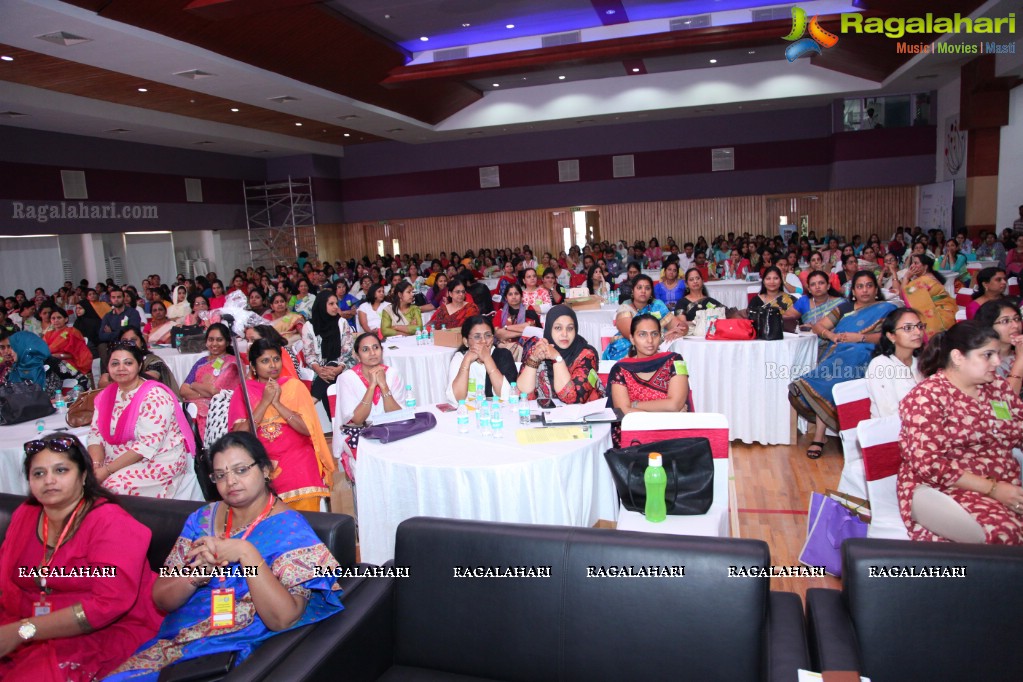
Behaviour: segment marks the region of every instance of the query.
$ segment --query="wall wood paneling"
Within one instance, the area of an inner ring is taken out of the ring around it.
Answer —
[[[759,234],[776,234],[780,215],[787,215],[791,224],[797,224],[801,215],[808,215],[810,228],[822,236],[829,227],[844,236],[878,234],[885,240],[900,225],[912,226],[916,223],[917,185],[820,192],[618,204],[585,207],[599,213],[600,238],[611,241],[622,239],[629,243],[655,236],[663,243],[670,235],[680,244],[704,236],[709,239],[728,232]],[[554,207],[547,209],[390,220],[385,223],[352,223],[317,226],[320,257],[331,260],[376,255],[376,239],[384,239],[388,252],[393,238],[399,239],[402,252],[439,255],[440,251],[511,247],[529,244],[537,252],[561,250],[561,227],[567,224],[569,207]]]

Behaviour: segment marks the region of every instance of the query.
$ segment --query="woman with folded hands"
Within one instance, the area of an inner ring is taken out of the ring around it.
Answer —
[[[230,433],[211,446],[212,479],[224,501],[203,506],[190,515],[163,566],[168,575],[157,578],[151,593],[157,606],[168,613],[155,637],[141,646],[108,680],[157,680],[162,668],[210,655],[211,679],[219,663],[221,676],[232,653],[235,666],[275,634],[320,621],[342,610],[340,586],[330,574],[339,564],[302,516],[280,500],[270,480],[275,466],[259,441],[249,433]],[[225,574],[214,578],[209,574],[219,571]]]
[[[555,405],[555,399],[566,404],[584,403],[603,398],[605,394],[603,385],[598,376],[599,358],[597,353],[578,332],[578,321],[575,313],[569,306],[556,305],[549,311],[543,339],[534,344],[518,375],[518,387],[523,394],[536,399],[541,407],[547,408]]]
[[[446,396],[450,404],[457,405],[458,401],[467,398],[469,379],[473,379],[477,387],[483,386],[486,398],[497,396],[503,401],[507,401],[510,393],[510,383],[517,381],[517,371],[511,353],[505,349],[494,347],[495,336],[493,323],[490,318],[477,315],[466,320],[461,327],[462,344],[452,358],[449,366]]]

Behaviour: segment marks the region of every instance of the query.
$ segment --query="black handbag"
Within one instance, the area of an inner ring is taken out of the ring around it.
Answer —
[[[205,349],[205,340],[206,330],[200,325],[185,325],[183,326],[174,326],[171,330],[171,346],[179,350],[179,352],[200,352]],[[201,339],[202,343],[200,348],[196,350],[184,350],[183,347],[187,344],[190,348],[195,346],[195,338]]]
[[[777,308],[773,306],[763,306],[749,310],[749,318],[753,323],[758,339],[765,340],[782,340],[784,337],[784,329],[781,311]]]
[[[0,424],[7,425],[17,424],[42,418],[54,413],[55,410],[43,388],[30,381],[16,383],[10,383],[0,387]]]
[[[211,654],[185,660],[161,669],[158,678],[158,682],[212,682],[220,680],[229,673],[234,663],[236,652],[231,651]]]
[[[623,506],[628,510],[644,513],[646,501],[644,477],[650,453],[660,453],[667,478],[665,495],[667,515],[701,515],[707,512],[713,501],[714,465],[709,439],[702,437],[669,439],[657,442],[607,450],[604,455],[611,472],[617,492]]]

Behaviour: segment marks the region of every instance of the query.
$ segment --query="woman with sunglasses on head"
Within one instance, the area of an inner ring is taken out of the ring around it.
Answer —
[[[682,356],[674,352],[659,352],[661,333],[659,321],[650,314],[642,314],[633,318],[631,323],[633,343],[629,356],[618,361],[611,370],[608,377],[608,406],[616,408],[626,414],[630,412],[680,412],[686,410],[689,391],[688,371]],[[615,447],[620,447],[621,424],[612,426],[612,436]]]
[[[925,325],[921,321],[917,312],[909,308],[902,308],[893,311],[886,316],[880,329],[881,337],[874,352],[874,356],[868,365],[865,377],[871,402],[870,418],[877,418],[898,415],[899,401],[923,379],[918,368],[918,356],[924,344]]]
[[[337,401],[333,442],[335,456],[341,460],[350,481],[355,481],[355,473],[351,460],[357,456],[358,438],[361,427],[375,416],[403,409],[405,400],[405,384],[396,369],[383,364],[383,349],[378,338],[374,334],[365,332],[355,340],[355,351],[358,361],[351,370],[343,373],[337,379]]]
[[[151,594],[157,606],[168,613],[155,637],[138,648],[137,653],[119,667],[109,681],[158,680],[161,668],[211,654],[235,652],[234,666],[244,660],[265,641],[279,633],[320,621],[342,610],[340,586],[330,574],[340,566],[304,518],[279,500],[271,479],[275,465],[259,441],[249,433],[228,433],[211,446],[211,476],[223,500],[206,505],[191,513],[163,566],[170,575],[157,578]],[[222,589],[231,592],[229,627],[211,627],[210,622],[214,601],[223,595]],[[208,574],[216,570],[225,574],[213,580]]]
[[[26,443],[24,467],[29,489],[28,499],[14,511],[0,547],[0,678],[13,682],[70,680],[89,681],[104,678],[131,655],[138,645],[155,634],[162,618],[151,598],[155,577],[146,559],[152,532],[124,511],[110,492],[98,484],[84,446],[74,436],[57,433]],[[59,577],[45,573],[74,571],[87,572],[87,577]]]
[[[1001,298],[984,304],[977,312],[974,321],[982,327],[993,329],[999,336],[999,356],[1001,361],[996,370],[998,376],[1006,380],[1016,394],[1020,396],[1023,385],[1023,324],[1017,303],[1012,298]]]
[[[271,474],[281,499],[292,508],[301,511],[319,511],[321,498],[327,498],[336,465],[324,438],[311,395],[300,380],[282,376],[281,347],[268,339],[260,339],[249,347],[250,375],[243,384],[252,412],[256,435],[278,466]],[[252,431],[243,391],[239,390],[233,396],[229,411],[229,422],[233,431]]]
[[[196,421],[201,439],[206,437],[206,423],[212,399],[225,390],[235,390],[240,384],[241,375],[231,342],[231,332],[224,323],[213,323],[206,332],[206,346],[208,353],[194,364],[180,388],[181,398],[196,405],[197,410]]]
[[[452,358],[449,366],[446,396],[450,405],[457,405],[459,400],[467,399],[469,378],[474,379],[476,386],[483,386],[486,398],[497,396],[503,401],[507,401],[510,394],[510,384],[518,379],[514,359],[508,350],[494,347],[495,336],[493,323],[490,318],[476,315],[467,319],[461,326],[462,344]]]
[[[522,393],[536,399],[541,407],[548,408],[560,402],[566,404],[584,403],[604,398],[604,387],[597,374],[599,355],[577,331],[578,325],[576,314],[569,306],[556,305],[549,311],[543,338],[534,344],[518,375],[518,387]]]
[[[152,379],[158,381],[168,387],[175,395],[179,395],[179,386],[170,369],[161,357],[151,352],[140,330],[133,326],[122,327],[118,333],[117,341],[136,346],[143,352],[143,358],[141,371],[144,379]],[[100,376],[98,388],[106,388],[112,381],[109,369]]]
[[[142,374],[144,354],[139,346],[120,340],[112,345],[108,367],[108,374],[112,382],[96,396],[88,447],[97,479],[114,493],[164,498],[189,497],[193,492],[187,483],[194,482],[191,464],[196,448],[193,435],[174,393],[160,382],[147,378]]]

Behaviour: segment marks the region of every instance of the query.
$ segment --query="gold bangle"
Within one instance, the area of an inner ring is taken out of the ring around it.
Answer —
[[[382,391],[382,396],[385,398],[390,397],[392,396],[392,392],[388,392],[384,393]]]
[[[987,480],[992,483],[991,487],[985,494],[985,495],[994,499],[994,495],[993,494],[999,483],[999,481],[995,480],[991,477],[987,477]]]
[[[87,618],[81,603],[74,603],[71,608],[76,622],[80,629],[85,633],[91,632],[93,629]]]
[[[359,402],[362,405],[371,405],[371,401],[368,401],[364,400]]]

